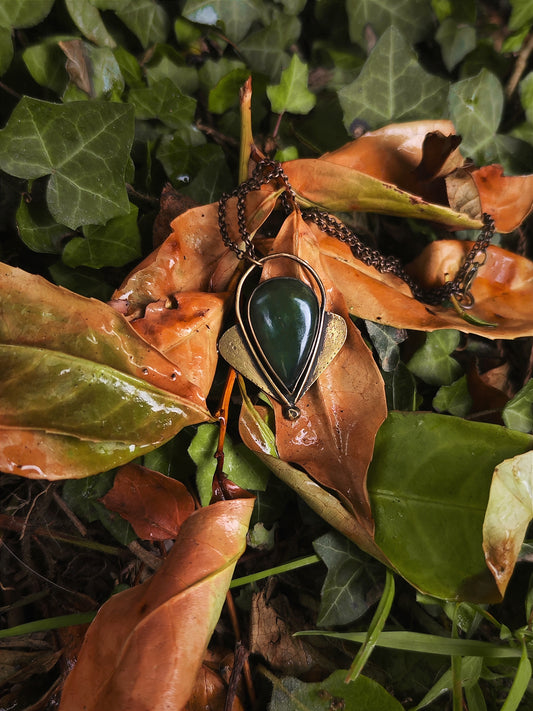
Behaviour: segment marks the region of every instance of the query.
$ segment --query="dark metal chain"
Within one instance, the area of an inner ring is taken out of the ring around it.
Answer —
[[[313,223],[323,232],[348,245],[357,259],[381,273],[390,273],[400,278],[408,285],[416,299],[431,305],[438,305],[449,300],[453,297],[465,307],[471,307],[475,301],[470,290],[479,269],[486,261],[488,247],[495,231],[493,219],[487,213],[482,215],[483,227],[479,236],[472,246],[453,280],[433,289],[422,289],[404,269],[399,259],[391,256],[385,256],[378,251],[364,244],[354,232],[333,216],[317,209],[302,211],[302,218]],[[246,222],[246,199],[249,192],[259,190],[261,186],[277,180],[282,184],[284,190],[280,198],[285,212],[289,213],[296,205],[296,195],[286,175],[278,162],[266,159],[259,162],[251,178],[240,185],[231,193],[225,193],[219,201],[218,222],[223,243],[236,254],[239,259],[249,259],[256,262],[257,257]],[[244,245],[243,249],[229,237],[227,225],[227,202],[232,197],[237,197],[237,217],[239,234]]]

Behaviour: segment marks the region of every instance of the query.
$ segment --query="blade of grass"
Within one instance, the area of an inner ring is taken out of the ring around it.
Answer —
[[[316,555],[311,555],[309,556],[303,557],[279,566],[274,567],[260,572],[232,580],[229,588],[234,588],[258,581],[276,575],[320,562],[320,558]]]
[[[520,659],[515,677],[508,695],[500,711],[516,711],[527,689],[532,673],[531,663],[528,657],[528,650],[524,639],[521,640],[522,648]]]
[[[395,632],[382,632],[375,646],[405,651],[409,651],[448,656],[454,655],[475,656],[491,659],[520,658],[522,652],[519,648],[472,640],[456,639],[421,633],[403,631]],[[297,636],[311,635],[318,635],[351,641],[355,643],[364,643],[367,633],[341,633],[317,630],[297,632]],[[533,649],[527,651],[528,658],[533,656]]]
[[[366,634],[366,638],[362,646],[353,661],[346,679],[346,683],[353,681],[358,677],[375,647],[389,614],[394,597],[395,589],[394,576],[390,570],[386,568],[386,576],[384,589],[379,603]]]
[[[462,657],[459,655],[452,655],[451,660],[452,682],[452,691],[453,711],[461,711],[463,705],[462,690]],[[457,620],[459,605],[456,603],[452,625],[452,639],[459,639]]]
[[[46,631],[83,624],[89,624],[94,618],[97,612],[93,611],[92,612],[78,613],[42,619],[8,628],[0,631],[0,639],[29,634],[36,632]]]

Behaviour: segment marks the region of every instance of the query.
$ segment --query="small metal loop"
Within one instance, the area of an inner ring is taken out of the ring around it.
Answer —
[[[470,290],[465,290],[455,295],[456,300],[460,303],[461,307],[465,309],[469,309],[473,307],[475,303],[475,298]]]

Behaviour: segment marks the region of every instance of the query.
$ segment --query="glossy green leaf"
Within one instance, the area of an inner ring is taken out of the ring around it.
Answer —
[[[374,456],[368,473],[368,487],[376,528],[375,541],[396,569],[415,587],[435,597],[447,599],[465,599],[474,602],[495,600],[499,597],[495,582],[486,566],[482,548],[482,527],[494,468],[503,460],[529,450],[533,445],[533,437],[495,425],[466,421],[460,418],[430,413],[391,413],[377,435]]]
[[[0,365],[3,375],[0,391],[0,428],[30,429],[74,436],[94,441],[110,441],[126,442],[139,445],[166,441],[198,414],[183,400],[152,386],[141,380],[120,372],[108,366],[43,348],[15,345],[0,345]]]
[[[71,18],[74,23],[85,37],[98,46],[115,47],[116,43],[113,37],[108,31],[98,9],[92,1],[88,0],[65,0],[65,4]]]
[[[117,9],[117,16],[139,40],[141,44],[145,49],[152,44],[164,42],[168,35],[170,28],[170,24],[168,16],[164,8],[157,2],[153,0],[132,0],[123,8]]]
[[[33,78],[39,85],[47,87],[60,94],[64,91],[68,81],[68,75],[65,68],[65,56],[58,43],[60,41],[76,39],[71,35],[63,35],[50,37],[39,43],[26,48],[22,53],[22,58],[28,70]]]
[[[50,175],[47,190],[48,208],[56,221],[74,229],[83,224],[103,224],[113,217],[129,212],[129,203],[124,182],[124,175],[133,138],[133,112],[130,106],[96,101],[59,105],[23,97],[14,110],[6,126],[0,133],[0,168],[16,177],[30,179]]]
[[[10,66],[14,53],[13,43],[12,42],[11,29],[0,25],[0,75],[4,74]]]
[[[441,47],[442,55],[444,63],[448,71],[452,71],[457,64],[462,61],[467,54],[475,48],[476,44],[476,31],[474,27],[459,22],[453,18],[447,18],[440,26],[435,36]]]
[[[268,77],[271,82],[278,81],[282,71],[289,63],[290,57],[285,50],[300,37],[301,24],[298,18],[280,14],[268,24],[268,26],[249,35],[241,42],[239,48],[241,52],[251,69]]]
[[[265,491],[269,475],[268,469],[251,452],[241,445],[234,445],[227,435],[224,445],[224,465],[223,470],[229,479],[243,489]],[[212,482],[216,467],[215,453],[217,448],[219,429],[218,425],[205,424],[200,426],[188,449],[189,454],[197,466],[196,482],[201,503],[205,506],[209,504],[212,493]]]
[[[240,42],[247,33],[253,22],[260,19],[262,13],[261,0],[241,0],[237,2],[233,0],[187,0],[183,8],[183,16],[189,20],[196,23],[213,26],[218,26],[232,42]]]
[[[139,87],[144,86],[142,71],[138,60],[133,54],[127,51],[124,47],[118,46],[113,51],[121,73],[127,86],[132,87]]]
[[[87,53],[91,70],[92,98],[104,98],[119,101],[125,88],[125,82],[114,53],[109,47],[97,47],[87,46]]]
[[[503,410],[502,417],[505,425],[511,429],[529,433],[533,431],[533,380],[530,380],[505,406]]]
[[[461,337],[458,331],[447,329],[427,334],[425,343],[413,356],[406,365],[412,373],[428,384],[437,385],[450,385],[461,375],[462,369],[459,363],[449,355],[458,347]]]
[[[382,577],[382,568],[345,537],[335,532],[330,532],[313,541],[313,547],[317,554],[327,566],[328,571],[321,590],[320,605],[317,621],[318,625],[327,627],[347,624],[363,616],[372,605],[378,579]]]
[[[140,234],[137,222],[138,208],[130,204],[130,210],[128,215],[116,217],[104,225],[100,226],[87,225],[83,229],[84,237],[75,237],[68,242],[64,248],[62,257],[65,264],[73,268],[82,265],[96,269],[106,266],[122,266],[137,259],[141,256]]]
[[[410,42],[417,42],[428,36],[433,22],[431,3],[426,0],[397,0],[392,3],[381,0],[347,0],[346,6],[349,22],[349,31],[351,40],[360,45],[365,45],[365,29],[368,24],[377,35],[383,34],[391,25],[397,28],[406,38]]]
[[[433,408],[438,412],[446,412],[459,417],[464,417],[470,412],[472,405],[472,399],[469,392],[466,374],[451,384],[441,386],[438,391],[433,400]]]
[[[134,105],[136,117],[140,119],[158,119],[171,128],[180,130],[193,124],[196,105],[196,100],[182,93],[169,78],[164,78],[148,87],[132,88],[129,95],[129,101]]]
[[[440,116],[444,113],[448,84],[445,80],[426,72],[419,64],[415,53],[403,36],[394,26],[386,30],[374,48],[357,78],[338,93],[344,116],[344,123],[347,129],[355,119],[366,121],[372,128],[378,128],[392,121],[404,121],[420,119],[432,115]]]
[[[287,677],[275,683],[273,693],[269,707],[270,711],[285,711],[289,709],[298,709],[298,711],[331,711],[333,703],[345,709],[364,709],[364,711],[402,711],[402,705],[374,680],[361,676],[355,681],[345,684],[346,670],[337,670],[322,682],[310,682],[306,683],[292,677]]]
[[[14,2],[7,0],[0,4],[0,26],[8,28],[23,28],[32,27],[42,21],[49,13],[54,3],[54,0],[18,0]]]
[[[400,358],[399,344],[406,340],[407,336],[407,332],[402,329],[398,329],[384,324],[380,324],[367,320],[365,323],[368,334],[376,350],[380,360],[382,369],[386,372],[394,371],[398,366]]]
[[[56,254],[61,252],[64,240],[72,234],[70,230],[63,225],[57,223],[51,215],[45,204],[44,199],[36,196],[29,203],[22,199],[16,214],[17,226],[20,237],[27,247],[36,252]]]
[[[316,102],[316,97],[308,88],[308,75],[309,73],[307,64],[301,61],[296,53],[294,54],[288,67],[282,72],[279,84],[267,86],[267,94],[274,112],[280,114],[286,111],[297,114],[307,114],[314,106]]]

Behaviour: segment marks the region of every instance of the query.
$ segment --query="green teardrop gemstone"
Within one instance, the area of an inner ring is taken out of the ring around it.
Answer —
[[[319,308],[318,299],[310,287],[295,278],[287,277],[278,277],[260,283],[251,295],[249,303],[249,321],[266,359],[289,392],[293,390],[301,374],[314,343],[319,317]]]

